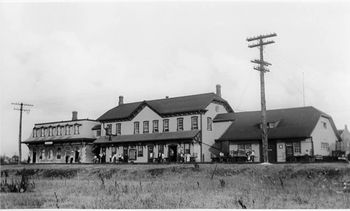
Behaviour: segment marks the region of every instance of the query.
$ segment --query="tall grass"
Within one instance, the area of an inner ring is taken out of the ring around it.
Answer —
[[[350,181],[350,169],[344,165],[325,164],[299,165],[274,165],[270,166],[252,165],[210,165],[201,164],[197,166],[190,165],[124,166],[114,166],[64,167],[41,167],[32,178],[36,185],[35,190],[29,193],[0,193],[1,208],[90,208],[94,209],[101,208],[105,209],[112,208],[121,209],[136,208],[350,208],[350,194],[345,184]],[[66,171],[75,173],[61,173]]]

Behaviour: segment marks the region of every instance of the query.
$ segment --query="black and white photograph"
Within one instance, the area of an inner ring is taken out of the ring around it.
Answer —
[[[290,0],[286,1],[264,0],[163,0],[103,0],[0,0],[0,168],[1,174],[0,209],[350,209],[350,95],[350,0]]]

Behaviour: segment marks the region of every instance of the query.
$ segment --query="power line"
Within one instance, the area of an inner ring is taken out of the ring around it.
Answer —
[[[265,40],[263,39],[274,37],[278,34],[274,33],[272,34],[264,35],[256,36],[258,37],[247,38],[248,43],[249,42],[254,41],[258,41],[258,42],[247,46],[250,48],[258,47],[260,51],[260,60],[252,60],[251,62],[259,65],[258,67],[254,67],[254,69],[259,71],[260,73],[260,79],[261,101],[261,108],[262,130],[262,135],[263,155],[263,161],[267,163],[269,162],[268,157],[268,138],[267,129],[266,110],[265,89],[265,83],[264,74],[270,70],[266,68],[266,66],[270,66],[272,64],[265,61],[264,60],[263,53],[263,49],[265,45],[272,44],[275,42],[271,40]]]
[[[21,141],[22,135],[22,112],[24,111],[28,111],[29,113],[30,109],[24,109],[25,106],[30,107],[34,106],[30,104],[20,103],[10,103],[13,105],[17,105],[21,106],[18,108],[14,108],[14,110],[18,110],[20,111],[20,115],[19,130],[19,146],[18,144],[19,150],[19,157],[18,164],[20,164],[22,159]]]

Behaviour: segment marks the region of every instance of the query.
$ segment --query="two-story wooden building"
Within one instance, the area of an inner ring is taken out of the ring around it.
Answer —
[[[219,137],[218,132],[223,132],[229,125],[218,125],[218,130],[214,130],[213,120],[217,114],[226,113],[233,113],[231,106],[221,96],[221,88],[218,84],[216,93],[208,93],[195,95],[161,99],[128,103],[123,103],[123,97],[119,96],[119,105],[106,112],[97,119],[102,125],[94,128],[96,136],[100,136],[93,143],[100,147],[100,152],[105,162],[113,162],[121,157],[128,162],[153,162],[160,161],[175,162],[181,160],[203,161],[207,162],[211,161],[211,154],[215,144],[214,140]]]
[[[30,137],[24,143],[28,145],[30,156],[30,163],[91,163],[94,155],[93,152],[93,141],[96,139],[92,129],[95,126],[99,124],[97,121],[88,119],[78,119],[76,110],[72,114],[72,120],[42,123],[35,124]]]

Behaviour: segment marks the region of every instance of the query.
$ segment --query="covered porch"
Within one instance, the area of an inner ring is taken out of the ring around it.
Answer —
[[[142,134],[111,136],[107,136],[99,137],[94,143],[98,153],[95,154],[97,161],[94,162],[107,163],[162,163],[185,162],[196,162],[200,160],[200,130],[192,130],[190,131],[184,131],[160,133]]]

